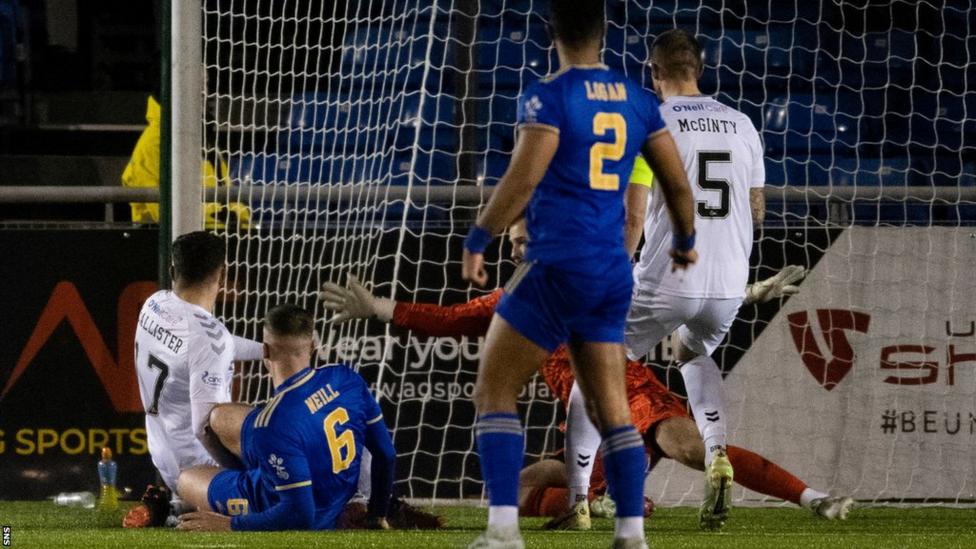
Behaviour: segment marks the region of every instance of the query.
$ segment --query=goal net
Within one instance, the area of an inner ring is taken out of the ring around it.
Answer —
[[[761,131],[766,145],[768,212],[752,256],[753,276],[767,277],[789,262],[812,269],[797,298],[744,308],[716,358],[727,373],[731,442],[764,454],[820,490],[850,493],[865,500],[970,500],[976,476],[969,454],[976,422],[972,405],[976,358],[973,258],[973,143],[976,94],[972,88],[976,22],[961,2],[787,2],[723,0],[609,1],[605,63],[650,86],[645,66],[648,38],[676,25],[694,32],[705,47],[702,91],[747,114]],[[482,294],[459,279],[462,237],[506,166],[513,144],[516,99],[522,86],[554,70],[556,59],[545,29],[546,0],[383,0],[356,2],[204,0],[203,12],[205,87],[204,156],[227,161],[230,178],[250,212],[250,228],[225,232],[234,287],[218,311],[236,333],[259,338],[258,319],[268,307],[288,300],[316,310],[322,361],[354,364],[377,391],[398,450],[397,491],[410,498],[481,498],[482,484],[473,439],[472,391],[481,339],[429,338],[368,320],[335,325],[316,303],[319,286],[355,275],[379,296],[452,305]],[[534,379],[520,398],[530,461],[562,446],[562,410],[539,379]],[[698,497],[700,475],[665,460],[650,476],[650,495],[666,503],[694,503]],[[241,365],[236,387],[242,400],[257,403],[268,397],[272,387],[260,364]],[[499,240],[488,253],[492,284],[503,284],[512,270],[507,245]],[[665,342],[648,361],[680,393],[680,376],[667,368],[671,350]],[[738,500],[769,499],[750,491],[735,492]]]

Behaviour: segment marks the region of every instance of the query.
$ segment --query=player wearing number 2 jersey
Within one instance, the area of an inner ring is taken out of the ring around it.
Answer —
[[[217,511],[191,514],[182,519],[181,528],[189,530],[243,530],[334,529],[340,512],[356,490],[364,447],[372,453],[372,488],[368,513],[384,524],[391,496],[396,453],[379,407],[362,378],[343,364],[310,369],[313,347],[313,320],[309,313],[294,305],[281,305],[269,311],[264,323],[264,343],[267,350],[266,360],[275,386],[274,395],[265,405],[249,412],[240,427],[240,455],[244,470],[221,470],[211,467],[200,467],[182,471],[178,490],[191,503],[203,510]]]
[[[624,194],[635,157],[643,153],[658,174],[676,226],[672,254],[677,269],[695,262],[693,216],[690,190],[671,138],[659,116],[656,100],[637,84],[599,63],[605,22],[604,0],[553,0],[549,25],[562,69],[555,74],[525,88],[519,101],[518,136],[510,164],[465,242],[463,277],[483,287],[487,281],[483,253],[493,238],[524,212],[530,237],[526,259],[509,283],[489,327],[475,389],[477,447],[489,498],[488,529],[470,547],[522,548],[517,519],[518,481],[525,443],[516,403],[521,387],[559,345],[568,342],[581,385],[591,398],[595,419],[603,432],[607,477],[618,504],[614,544],[620,547],[645,547],[643,525],[644,500],[641,481],[646,464],[641,438],[631,423],[624,383],[623,329],[632,286],[629,257],[624,245]]]
[[[217,295],[223,284],[225,247],[222,239],[200,230],[181,236],[172,244],[174,289],[156,292],[144,304],[140,312],[135,339],[135,364],[140,393],[146,414],[146,425],[150,455],[165,484],[174,490],[180,470],[191,466],[216,463],[206,447],[204,429],[210,410],[215,404],[230,402],[234,360],[260,360],[263,348],[260,343],[233,336],[212,313]]]

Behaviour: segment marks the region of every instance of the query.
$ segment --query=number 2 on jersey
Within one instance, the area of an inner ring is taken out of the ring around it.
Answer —
[[[619,113],[613,113],[599,112],[594,115],[592,123],[593,134],[598,137],[603,136],[611,129],[614,133],[614,139],[613,143],[597,142],[590,147],[590,165],[589,170],[590,188],[598,190],[616,191],[620,188],[619,176],[615,174],[608,174],[603,172],[603,160],[618,161],[622,159],[626,148],[626,119]]]
[[[336,428],[348,422],[349,418],[347,410],[340,406],[328,414],[324,421],[324,429],[331,456],[332,466],[332,472],[336,474],[350,467],[356,456],[356,449],[354,436],[352,430],[345,430],[337,435]]]

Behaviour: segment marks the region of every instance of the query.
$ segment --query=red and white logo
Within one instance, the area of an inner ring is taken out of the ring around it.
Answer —
[[[861,312],[839,309],[816,309],[816,314],[823,340],[826,344],[829,357],[825,355],[817,341],[806,310],[787,315],[793,341],[805,366],[817,382],[828,391],[837,386],[854,366],[855,354],[845,331],[850,330],[866,334],[870,323],[870,315]]]

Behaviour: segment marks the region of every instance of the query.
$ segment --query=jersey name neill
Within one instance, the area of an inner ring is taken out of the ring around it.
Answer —
[[[330,384],[326,384],[326,386],[317,390],[311,395],[304,400],[305,403],[311,414],[313,414],[333,400],[339,397],[341,393],[333,389]]]
[[[627,93],[626,86],[621,82],[596,82],[584,81],[587,99],[591,100],[606,101],[627,101]]]
[[[736,122],[731,120],[724,120],[702,117],[695,119],[689,119],[681,118],[677,120],[679,131],[683,133],[691,131],[697,132],[735,134],[737,133]]]

